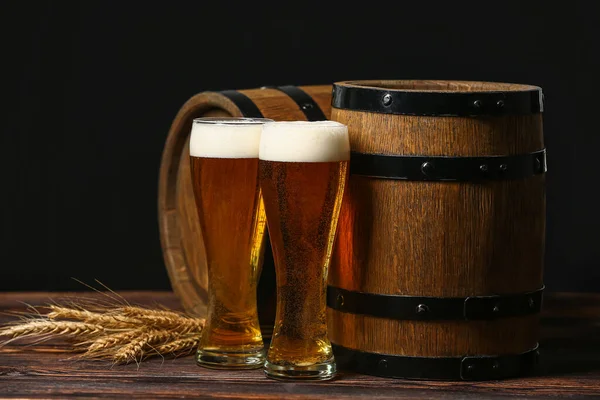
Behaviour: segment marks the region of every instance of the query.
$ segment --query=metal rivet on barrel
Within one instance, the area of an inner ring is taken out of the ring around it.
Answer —
[[[387,360],[385,359],[381,359],[378,363],[378,367],[379,369],[386,370],[388,366]]]
[[[498,108],[503,108],[505,104],[503,100],[498,100],[496,104]]]
[[[384,106],[388,106],[391,105],[393,100],[391,94],[387,93],[389,94],[385,94],[382,98],[382,103]]]
[[[488,171],[488,165],[486,164],[481,164],[479,168],[482,172],[484,172]]]
[[[421,164],[421,170],[424,175],[428,175],[432,172],[434,168],[433,163],[427,161]]]
[[[344,302],[344,298],[342,294],[338,294],[336,299],[336,303],[338,307],[339,307],[343,306]]]
[[[304,103],[306,104],[302,104],[301,109],[303,110],[312,109],[313,107],[313,105],[309,103]]]
[[[508,165],[506,164],[501,164],[499,167],[500,171],[504,172],[505,171],[508,169]]]
[[[528,300],[528,304],[530,308],[534,308],[535,304],[535,300],[534,302],[533,298],[530,297]]]
[[[498,305],[495,305],[492,310],[494,314],[495,313],[497,313],[501,310],[500,309]]]
[[[423,314],[428,312],[429,311],[429,307],[427,305],[423,304],[419,304],[416,308],[417,315],[418,314]]]
[[[473,102],[473,106],[477,108],[481,108],[482,104],[481,100],[476,100],[474,101]]]
[[[500,366],[498,361],[494,361],[492,365],[493,370],[498,370]]]
[[[467,370],[472,371],[474,369],[474,365],[470,364],[466,366]]]
[[[540,171],[542,168],[542,166],[540,158],[536,158],[535,161],[536,167],[536,171]]]

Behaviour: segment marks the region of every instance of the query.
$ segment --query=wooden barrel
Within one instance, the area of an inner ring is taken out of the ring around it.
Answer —
[[[331,106],[331,85],[324,86],[285,86],[235,91],[203,92],[192,97],[183,105],[172,123],[163,152],[160,172],[158,204],[160,235],[164,259],[173,290],[181,301],[186,311],[194,315],[202,316],[206,315],[208,296],[207,288],[208,280],[202,234],[211,234],[201,232],[192,189],[189,162],[189,136],[193,119],[207,116],[262,117],[278,120],[322,120],[330,118]],[[272,330],[275,311],[275,282],[273,260],[268,239],[266,239],[265,259],[258,289],[259,318],[267,333]]]
[[[546,164],[542,126],[543,96],[540,88],[526,85],[482,82],[426,81],[359,81],[334,84],[332,119],[348,125],[352,152],[350,174],[340,216],[338,236],[329,275],[328,304],[329,333],[339,364],[360,372],[391,377],[456,380],[497,379],[529,373],[537,362],[538,318],[541,305],[545,225],[545,178]]]

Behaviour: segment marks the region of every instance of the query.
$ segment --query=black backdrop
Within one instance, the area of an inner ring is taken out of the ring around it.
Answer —
[[[598,196],[592,188],[598,179],[594,164],[600,140],[596,123],[599,59],[600,18],[596,1],[427,1],[363,2],[359,8],[327,8],[328,3],[279,2],[281,8],[267,8],[251,2],[164,1],[157,3],[137,1],[4,1],[1,6],[2,28],[2,92],[5,102],[1,120],[0,187],[1,192],[0,290],[57,290],[82,288],[70,276],[89,282],[96,277],[114,289],[157,289],[170,287],[160,251],[157,221],[157,173],[167,129],[181,104],[198,91],[249,88],[265,85],[330,83],[338,80],[413,78],[486,80],[542,85],[546,95],[545,132],[549,155],[546,284],[550,290],[600,291],[600,257]]]

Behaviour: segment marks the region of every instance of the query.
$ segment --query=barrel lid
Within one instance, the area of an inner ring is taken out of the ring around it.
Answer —
[[[350,81],[334,83],[332,103],[333,108],[379,113],[424,116],[480,116],[525,115],[543,112],[544,97],[540,87],[522,84],[469,81],[412,80],[379,80],[375,81]]]

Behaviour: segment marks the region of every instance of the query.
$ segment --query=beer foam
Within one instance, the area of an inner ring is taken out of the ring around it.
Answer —
[[[264,123],[273,120],[263,119],[208,119],[197,119],[193,122],[190,141],[190,156],[212,158],[258,158],[259,146],[262,129]]]
[[[263,160],[289,162],[323,162],[349,160],[350,156],[350,150],[347,125],[332,121],[294,121],[292,122],[269,122],[264,125],[260,142],[259,158]]]

